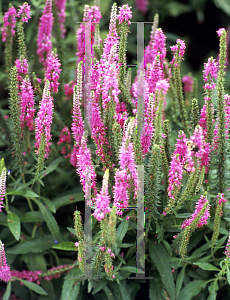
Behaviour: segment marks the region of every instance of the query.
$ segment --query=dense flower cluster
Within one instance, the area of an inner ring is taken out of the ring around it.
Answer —
[[[18,9],[17,17],[20,17],[22,15],[21,21],[22,20],[24,22],[28,23],[28,19],[32,18],[31,17],[30,6],[29,7],[28,3],[23,3],[23,5],[18,7],[20,7],[19,11]]]
[[[46,61],[47,66],[45,76],[45,80],[49,80],[50,84],[51,90],[52,91],[56,93],[58,92],[58,87],[60,83],[58,83],[58,78],[59,80],[61,70],[60,67],[61,65],[59,60],[58,59],[58,55],[56,54],[52,51]]]
[[[15,31],[14,29],[16,22],[16,17],[17,13],[15,8],[14,7],[10,7],[8,11],[4,14],[3,19],[3,27],[1,28],[2,36],[2,41],[5,42],[7,37],[8,37],[8,28],[10,28],[11,34],[11,36],[13,36],[15,35]]]
[[[211,57],[212,58],[208,58],[208,62],[204,64],[204,68],[203,75],[204,81],[207,82],[207,81],[209,82],[205,84],[203,88],[206,90],[209,89],[214,90],[216,85],[216,83],[212,82],[214,81],[212,80],[217,78],[218,66],[216,60]]]
[[[38,29],[37,48],[37,53],[39,57],[39,62],[43,63],[44,66],[48,65],[47,64],[46,59],[51,52],[52,48],[51,33],[52,35],[52,28],[54,20],[52,10],[52,0],[46,0],[46,4],[43,11],[43,15],[41,17],[39,21]]]
[[[187,75],[185,75],[182,79],[183,84],[184,82],[184,91],[187,92],[192,92],[193,88],[193,78],[191,76]]]
[[[10,281],[11,279],[10,267],[11,266],[7,265],[6,257],[5,254],[4,245],[1,240],[0,243],[0,279],[6,282]]]
[[[62,33],[62,37],[64,40],[66,30],[64,24],[66,15],[65,11],[66,5],[66,0],[55,0],[55,3],[57,8],[58,22],[59,20],[60,29]]]
[[[198,201],[197,202],[195,206],[195,210],[191,217],[186,219],[183,223],[181,227],[181,229],[183,229],[188,226],[195,220],[199,213],[202,209],[204,207],[205,203],[208,203],[208,199],[202,195]],[[203,225],[207,224],[207,221],[210,216],[210,209],[211,205],[209,204],[208,204],[206,209],[204,213],[198,222],[196,226],[196,228],[202,227]]]
[[[53,99],[50,94],[50,84],[48,80],[47,79],[45,86],[43,94],[43,97],[41,101],[40,106],[37,117],[35,120],[35,141],[36,139],[35,146],[38,149],[39,149],[41,142],[43,133],[45,136],[46,145],[45,150],[45,157],[48,157],[49,149],[49,147],[51,144],[50,140],[52,136],[51,136],[50,132],[52,120],[53,118],[52,113],[53,115],[53,107],[54,107],[53,103]],[[39,153],[39,151],[38,150],[35,152]]]
[[[30,81],[29,78],[25,78],[22,82],[21,87],[20,99],[21,109],[20,119],[21,123],[21,128],[23,129],[25,125],[27,126],[30,131],[34,129],[34,118],[36,110],[34,107],[35,103],[34,98],[33,89]]]
[[[178,62],[175,63],[176,59],[176,56],[179,49],[178,57],[181,59],[183,56],[184,55],[186,46],[185,47],[185,42],[179,39],[177,39],[176,44],[177,45],[171,46],[170,47],[171,49],[174,54],[173,58],[171,62],[171,64],[174,64],[176,68],[178,66]]]
[[[129,7],[128,4],[126,5],[121,6],[123,7],[119,7],[119,15],[117,17],[119,21],[119,25],[120,24],[125,21],[127,21],[129,26],[131,24],[130,19],[132,18],[132,14],[131,9],[133,7]]]

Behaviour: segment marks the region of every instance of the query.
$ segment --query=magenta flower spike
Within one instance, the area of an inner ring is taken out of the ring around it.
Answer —
[[[132,13],[131,8],[133,7],[129,7],[128,4],[126,5],[121,6],[123,7],[119,7],[119,13],[117,17],[119,21],[119,25],[120,24],[125,21],[127,21],[129,26],[131,24],[130,20],[132,17]]]
[[[22,129],[26,126],[28,127],[29,131],[35,130],[34,129],[34,118],[36,110],[34,107],[35,103],[34,98],[33,88],[29,79],[30,78],[26,78],[22,81],[21,88],[20,96],[21,112],[20,119],[21,123],[20,125]]]
[[[184,55],[186,46],[185,47],[185,42],[179,39],[177,39],[176,44],[177,45],[171,46],[170,47],[173,53],[173,58],[171,62],[170,63],[170,64],[174,64],[175,63],[175,67],[179,66],[177,65],[179,64],[174,62],[176,61],[176,54],[179,48],[179,59],[182,59],[183,55]],[[178,44],[180,44],[180,48],[179,46]]]
[[[226,248],[225,252],[224,252],[227,258],[230,258],[230,233],[229,231],[229,236],[226,246],[225,250]]]
[[[52,0],[46,0],[45,6],[43,11],[43,15],[41,17],[39,21],[38,30],[37,46],[38,48],[37,53],[39,57],[39,62],[43,64],[44,66],[48,65],[46,60],[50,53],[51,53],[52,47],[51,35],[52,33],[52,28],[54,20],[52,10]]]
[[[128,207],[128,203],[129,197],[128,190],[133,187],[134,194],[134,198],[138,197],[137,196],[137,191],[139,188],[139,181],[136,167],[135,162],[134,151],[134,147],[132,142],[130,142],[130,137],[132,133],[133,129],[134,122],[130,121],[124,135],[121,147],[119,152],[120,152],[119,158],[120,168],[116,171],[115,176],[115,186],[113,187],[114,201],[113,206],[117,207],[117,214],[123,215],[121,209]]]
[[[109,33],[106,38],[104,42],[104,48],[102,56],[103,59],[108,59],[110,53],[113,46],[118,44],[118,36],[116,26],[117,12],[117,8],[116,3],[112,6],[110,18]],[[118,61],[118,56],[117,59]]]
[[[36,139],[35,146],[38,149],[39,149],[43,133],[44,134],[45,134],[46,143],[45,154],[46,159],[48,156],[49,151],[49,147],[52,143],[51,144],[50,140],[52,136],[50,133],[53,116],[52,117],[54,105],[53,104],[53,99],[50,94],[50,84],[48,80],[47,80],[44,88],[43,95],[42,99],[40,103],[40,107],[38,112],[37,117],[35,120],[35,141]],[[35,152],[38,154],[38,150]]]
[[[51,89],[51,92],[53,92],[57,93],[58,91],[58,87],[60,83],[58,83],[58,80],[60,76],[61,71],[60,66],[61,66],[60,62],[58,58],[58,54],[56,54],[52,51],[48,58],[47,57],[46,64],[47,66],[45,76],[45,80],[49,80]]]
[[[206,197],[202,195],[198,201],[197,202],[195,206],[195,210],[191,217],[186,219],[183,223],[181,227],[181,229],[183,229],[190,225],[195,219],[201,210],[208,201],[207,197]],[[210,209],[211,205],[209,204],[208,204],[204,214],[202,216],[196,226],[196,228],[202,227],[203,225],[207,224],[207,221],[210,216]]]
[[[103,179],[102,185],[101,192],[97,194],[97,196],[95,200],[95,205],[96,207],[94,211],[93,216],[99,221],[101,221],[105,216],[107,212],[108,214],[111,210],[111,207],[110,209],[109,205],[111,198],[108,192],[108,187],[109,173],[109,169],[107,169],[104,174]]]
[[[147,0],[135,0],[135,3],[136,7],[142,14],[146,14],[148,10],[149,1]]]
[[[94,195],[97,195],[96,180],[96,174],[93,166],[91,160],[91,152],[89,148],[87,146],[87,137],[83,136],[81,140],[81,143],[78,151],[77,158],[78,165],[77,166],[77,172],[80,177],[80,181],[83,187],[83,190],[85,194],[85,199],[91,199],[91,190],[93,190]],[[91,206],[92,203],[89,200],[86,204]]]
[[[16,22],[16,17],[17,13],[15,8],[14,7],[10,7],[8,11],[4,14],[3,19],[3,27],[1,28],[2,36],[2,41],[5,42],[7,37],[8,37],[8,28],[10,28],[12,37],[15,35],[15,30],[14,30]]]
[[[4,198],[5,194],[6,186],[6,170],[5,166],[2,170],[0,177],[0,212],[2,212],[2,208],[4,208],[3,204],[2,206]]]
[[[185,75],[182,79],[182,81],[184,85],[184,91],[187,92],[192,92],[193,88],[193,78],[191,76],[187,75]]]
[[[78,52],[75,53],[78,57],[77,63],[78,62],[84,61],[85,51],[85,22],[91,22],[91,33],[92,39],[91,43],[93,47],[95,41],[94,37],[95,27],[100,21],[101,17],[100,7],[98,6],[93,6],[89,7],[88,5],[85,5],[84,10],[83,21],[80,25],[77,31],[77,46]],[[93,59],[94,55],[92,52],[92,57]]]
[[[5,254],[4,245],[1,240],[0,243],[0,279],[4,281],[5,282],[11,281],[11,277],[10,266],[7,265],[7,262]]]
[[[65,37],[66,30],[64,25],[65,21],[66,13],[65,14],[66,4],[66,0],[55,0],[55,3],[57,8],[58,22],[59,20],[60,29],[62,33],[62,39],[66,38]]]
[[[32,18],[31,17],[30,6],[29,7],[28,3],[24,2],[22,6],[18,6],[21,8],[18,10],[17,17],[20,17],[22,14],[22,16],[21,20],[26,23],[28,23],[28,19]]]
[[[204,68],[203,73],[204,82],[208,82],[207,81],[209,82],[205,84],[203,88],[206,90],[214,90],[216,85],[216,83],[212,80],[217,78],[218,66],[216,60],[211,57],[212,58],[208,58],[208,62],[204,64]]]

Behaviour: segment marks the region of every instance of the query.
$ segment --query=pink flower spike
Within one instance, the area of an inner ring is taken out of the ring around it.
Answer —
[[[217,31],[216,31],[219,37],[220,37],[225,30],[225,28],[221,28]]]
[[[43,133],[45,136],[46,140],[45,157],[48,157],[49,149],[50,144],[51,146],[51,142],[49,142],[51,138],[52,137],[50,133],[52,120],[53,118],[52,113],[53,115],[53,107],[54,107],[53,103],[53,99],[50,95],[50,84],[48,80],[47,80],[44,88],[43,95],[42,99],[40,103],[40,108],[36,119],[35,120],[35,141],[36,139],[35,146],[38,149],[39,149]],[[39,150],[37,150],[36,150],[37,155]]]
[[[142,14],[146,14],[148,10],[147,6],[149,5],[149,1],[147,0],[135,0],[135,4],[137,8]]]
[[[191,217],[186,219],[183,223],[181,227],[181,229],[183,229],[191,224],[195,219],[206,203],[208,203],[208,198],[202,195],[201,195],[200,199],[196,202],[195,209],[195,210]],[[200,219],[196,227],[197,228],[201,227],[206,224],[207,224],[207,220],[210,216],[210,204],[208,204],[206,210],[203,215]]]
[[[47,67],[45,75],[45,80],[49,80],[50,82],[51,91],[56,92],[54,93],[58,92],[58,87],[60,83],[58,83],[58,80],[60,76],[61,71],[60,66],[61,66],[60,62],[58,58],[58,54],[56,54],[52,51],[46,61]]]
[[[174,64],[174,63],[176,59],[176,54],[179,48],[179,58],[182,58],[185,52],[185,47],[186,49],[185,42],[179,39],[177,39],[176,44],[177,45],[171,46],[170,47],[173,53],[174,54],[173,59],[170,63],[170,64]],[[177,67],[177,64],[175,64],[175,67]]]
[[[203,73],[204,82],[208,82],[207,81],[209,82],[205,84],[203,88],[206,90],[208,89],[213,90],[215,89],[216,83],[212,80],[217,78],[218,66],[216,60],[211,57],[212,58],[208,58],[208,62],[204,64],[204,68]]]
[[[220,193],[222,194],[219,194],[218,193],[217,198],[220,197],[219,201],[218,202],[219,206],[221,203],[224,203],[228,201],[224,198],[224,193]]]
[[[104,174],[103,179],[102,188],[100,194],[97,194],[97,196],[95,200],[96,209],[94,211],[93,216],[99,221],[100,221],[105,218],[106,213],[107,213],[111,212],[111,208],[109,206],[110,200],[111,198],[108,192],[108,187],[109,173],[109,169],[107,169]]]
[[[28,126],[29,131],[35,130],[34,129],[34,120],[33,120],[35,115],[36,109],[34,109],[35,102],[34,99],[33,89],[30,81],[29,78],[25,78],[22,82],[21,87],[20,99],[21,109],[21,113],[20,117],[21,125],[20,123],[22,130],[26,124],[27,128]]]
[[[43,12],[43,14],[39,21],[38,30],[37,46],[38,48],[37,53],[39,57],[39,62],[44,64],[42,65],[46,66],[47,64],[46,59],[51,52],[52,48],[51,36],[53,23],[54,21],[52,10],[52,0],[46,0],[45,6]]]
[[[9,267],[7,264],[7,262],[5,254],[4,245],[1,240],[0,242],[0,279],[1,279],[6,282],[10,281],[11,279],[10,265]]]
[[[129,7],[128,4],[126,5],[121,6],[123,7],[119,7],[119,15],[117,17],[119,21],[119,25],[120,24],[125,21],[127,21],[129,26],[131,24],[130,19],[132,18],[132,14],[131,9],[133,7]]]
[[[11,30],[11,32],[12,38],[15,34],[15,32],[14,28],[16,23],[16,17],[17,13],[15,8],[14,7],[10,7],[8,11],[4,14],[3,19],[3,27],[1,28],[2,36],[2,41],[5,42],[7,37],[9,36],[7,34],[8,30],[8,26]]]
[[[29,7],[28,3],[24,2],[22,6],[18,6],[21,8],[18,11],[17,17],[20,17],[22,14],[22,19],[20,19],[24,22],[28,23],[28,19],[32,18],[31,17],[30,6]]]
[[[184,91],[187,92],[192,92],[193,86],[193,78],[191,76],[187,75],[182,78],[182,82],[184,83]]]
[[[64,39],[66,30],[64,24],[66,15],[65,11],[66,5],[66,0],[55,0],[56,8],[57,6],[57,11],[58,19],[60,27],[62,34],[62,39]]]
[[[76,242],[75,245],[77,248],[79,246],[79,242]]]

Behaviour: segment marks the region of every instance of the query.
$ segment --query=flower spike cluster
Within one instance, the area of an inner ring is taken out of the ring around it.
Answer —
[[[40,148],[42,137],[42,135],[45,135],[45,157],[48,157],[49,153],[49,147],[52,143],[50,141],[51,137],[52,137],[50,133],[52,120],[53,118],[53,107],[54,107],[53,103],[53,99],[50,94],[50,84],[48,80],[47,80],[44,88],[43,97],[40,103],[40,107],[39,109],[37,118],[35,120],[35,138],[36,142],[35,143],[35,147],[38,149]],[[39,154],[39,150],[35,151]]]
[[[9,30],[12,37],[15,35],[15,30],[14,30],[16,22],[16,17],[17,13],[15,8],[14,7],[10,7],[8,11],[4,14],[3,21],[3,27],[1,28],[2,36],[2,41],[5,42],[7,38],[8,36],[9,38]]]
[[[102,188],[100,194],[98,193],[96,198],[95,201],[96,208],[94,211],[93,215],[98,221],[102,221],[100,220],[104,219],[106,213],[109,213],[111,210],[110,206],[109,208],[110,198],[111,198],[108,192],[108,187],[109,173],[109,169],[107,169],[104,174],[103,179]]]
[[[6,282],[10,281],[11,279],[10,267],[11,266],[7,265],[6,257],[5,254],[4,245],[0,239],[0,279]]]
[[[37,46],[38,48],[37,53],[39,57],[39,62],[43,64],[45,67],[47,64],[46,59],[51,52],[52,48],[51,33],[52,35],[52,28],[54,20],[52,10],[52,0],[46,0],[46,3],[43,12],[43,14],[39,21],[38,30]]]
[[[28,19],[32,18],[31,17],[30,6],[29,7],[28,3],[24,2],[22,6],[18,6],[21,8],[18,10],[17,17],[20,17],[22,15],[21,21],[22,20],[24,22],[28,23]]]
[[[58,92],[58,87],[60,83],[58,83],[58,78],[59,80],[61,70],[60,67],[61,65],[59,60],[58,59],[58,54],[52,51],[46,61],[47,66],[45,76],[45,80],[49,80],[50,84],[51,90],[52,91],[56,93]]]

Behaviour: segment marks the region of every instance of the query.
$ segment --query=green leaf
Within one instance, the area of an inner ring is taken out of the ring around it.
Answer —
[[[84,194],[81,188],[80,187],[76,189],[73,190],[75,191],[71,193],[67,195],[60,197],[56,198],[52,201],[56,209],[56,210],[63,206],[77,202],[84,201]],[[76,192],[76,190],[77,190],[79,191]]]
[[[102,289],[104,288],[104,286],[108,283],[106,281],[100,280],[95,286],[93,291],[92,294],[96,294],[97,293]]]
[[[7,287],[2,299],[4,300],[8,300],[10,298],[11,292],[11,281],[9,281],[7,285]]]
[[[44,171],[43,170],[40,178],[41,179],[46,176],[52,172],[57,168],[60,163],[64,161],[64,158],[62,157],[60,157],[58,158],[51,163],[50,164]]]
[[[120,270],[127,271],[131,273],[133,273],[138,274],[136,273],[140,274],[144,274],[144,272],[140,269],[137,268],[133,266],[124,266],[120,268]]]
[[[230,266],[226,265],[227,269],[227,279],[230,286],[230,272],[229,267]]]
[[[125,236],[129,226],[129,221],[128,221],[125,219],[123,219],[123,220],[119,226],[118,225],[117,232],[117,240],[119,244],[119,242],[121,243],[124,237]]]
[[[172,300],[175,300],[175,284],[173,278],[172,272],[171,265],[170,263],[164,261],[164,258],[169,256],[166,251],[162,244],[155,244],[149,243],[149,248],[150,256],[156,266],[161,277],[161,279]]]
[[[114,300],[114,297],[110,289],[106,286],[104,287],[103,288],[103,289],[106,295],[108,300]]]
[[[134,282],[130,280],[122,280],[118,286],[121,294],[121,296],[120,300],[131,300],[135,299],[135,296],[140,287],[140,285],[136,282]],[[128,283],[130,284],[127,284]]]
[[[35,199],[32,200],[35,201],[39,208],[44,218],[51,233],[56,241],[61,242],[61,238],[59,228],[56,220],[50,211],[39,201]]]
[[[51,212],[56,213],[56,208],[54,204],[51,200],[47,199],[48,198],[41,197],[41,199],[42,199],[44,203],[48,208]]]
[[[67,228],[72,234],[76,235],[75,229],[73,228],[67,227]]]
[[[77,284],[75,287],[74,284],[76,281],[76,279],[74,275],[76,275],[76,271],[75,269],[71,269],[68,273],[68,274],[65,278],[64,282],[62,286],[61,300],[76,300],[78,296],[80,289],[80,282],[77,282]],[[79,272],[80,274],[80,269]]]
[[[178,298],[182,285],[184,278],[186,265],[184,265],[179,274],[177,278],[176,285],[176,298]]]
[[[205,288],[206,284],[207,284],[205,280],[196,280],[189,282],[181,291],[179,295],[179,296],[178,300],[190,300],[197,295],[198,295],[202,288]]]
[[[218,286],[216,278],[209,286],[208,289],[210,295],[209,296],[208,300],[215,300],[217,296]]]
[[[32,239],[27,239],[20,242],[16,245],[10,248],[6,249],[6,253],[9,254],[20,254],[33,253],[37,253],[42,252],[51,248],[55,244],[51,235],[47,235],[47,236],[40,237]]]
[[[21,279],[18,278],[16,279],[20,281],[31,290],[39,294],[44,295],[48,295],[46,291],[40,286],[36,284],[29,281],[28,281]]]
[[[26,223],[41,223],[45,221],[45,220],[42,215],[40,211],[29,211],[31,212],[26,212],[21,218],[21,222]]]
[[[132,244],[134,243],[118,243],[118,247],[123,248],[128,248],[134,245]]]
[[[74,251],[76,250],[75,243],[70,241],[63,241],[63,242],[56,244],[53,246],[52,247],[52,248],[61,250]]]
[[[149,280],[149,299],[152,300],[164,300],[164,299],[161,293],[161,289],[155,284],[155,280]]]
[[[220,269],[219,269],[215,266],[209,263],[205,262],[199,262],[195,263],[192,264],[199,266],[201,269],[211,271],[220,271]]]
[[[17,241],[19,240],[20,236],[20,232],[21,228],[20,219],[16,213],[9,212],[7,215],[7,220],[8,226],[11,232],[14,236]]]
[[[25,197],[26,198],[33,198],[40,197],[37,194],[29,189],[26,189],[22,190],[13,190],[9,192],[6,193],[6,195],[20,195]]]

